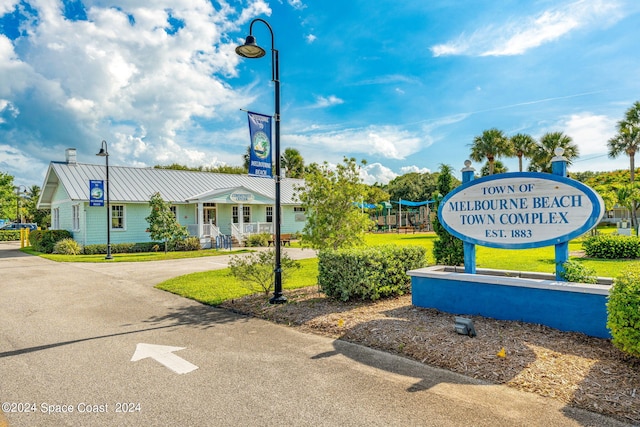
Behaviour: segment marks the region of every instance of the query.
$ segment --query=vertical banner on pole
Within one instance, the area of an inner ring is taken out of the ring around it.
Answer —
[[[90,180],[89,184],[90,188],[90,206],[104,206],[104,181],[100,180]]]
[[[250,151],[249,174],[253,176],[267,177],[271,178],[273,176],[272,171],[271,126],[271,116],[268,116],[252,112],[248,112],[248,118],[251,142]]]

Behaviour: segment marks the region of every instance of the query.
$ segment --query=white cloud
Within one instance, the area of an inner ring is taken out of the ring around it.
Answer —
[[[12,12],[19,3],[19,0],[2,0],[0,3],[0,16]]]
[[[402,159],[424,148],[423,140],[414,134],[396,126],[369,126],[369,127],[305,134],[288,134],[284,138],[290,146],[306,147],[321,151],[324,156],[331,154],[341,154],[351,153],[350,155],[360,154],[370,156],[379,156],[391,159]]]
[[[311,44],[312,43],[318,38],[316,36],[312,34],[308,34],[306,37],[307,43]]]
[[[377,183],[382,184],[386,184],[390,181],[398,176],[398,175],[389,168],[385,166],[380,163],[371,163],[373,164],[368,164],[361,168],[360,173],[364,183],[371,185]]]
[[[3,140],[17,146],[39,145],[53,141],[63,146],[50,147],[54,153],[62,153],[64,146],[77,147],[80,161],[84,153],[94,153],[101,139],[109,140],[113,161],[146,165],[160,163],[165,159],[200,164],[205,157],[204,150],[181,146],[187,133],[192,132],[197,119],[217,119],[250,103],[250,96],[234,91],[222,78],[236,75],[239,58],[234,52],[236,42],[225,35],[225,31],[236,30],[239,25],[257,15],[270,15],[268,3],[261,0],[252,2],[240,15],[223,2],[215,9],[210,2],[203,0],[161,0],[151,3],[132,1],[121,2],[118,7],[102,7],[100,3],[86,3],[87,21],[75,21],[64,18],[58,1],[44,0],[31,4],[38,12],[38,20],[23,21],[29,36],[20,39],[20,54],[16,53],[12,41],[0,34],[0,99],[7,101],[0,109],[0,120],[16,119],[15,129],[0,131]],[[167,34],[169,13],[184,24],[173,34]],[[60,157],[47,150],[32,150],[41,162]],[[0,158],[15,158],[15,153],[7,151],[0,148]],[[0,13],[12,7],[5,1],[0,8]],[[49,122],[45,125],[32,126],[38,120]]]
[[[622,18],[625,11],[623,6],[617,1],[603,0],[581,0],[543,11],[539,15],[519,18],[478,29],[470,35],[463,34],[453,41],[431,47],[433,56],[462,55],[495,56],[514,55],[520,55],[528,50],[556,40],[576,29],[591,25],[601,26],[608,26]]]
[[[565,119],[562,124],[565,134],[570,136],[575,144],[579,147],[581,157],[585,157],[598,154],[603,154],[608,152],[607,145],[607,141],[615,135],[616,131],[615,127],[617,120],[603,115],[596,115],[586,112],[578,114],[574,114]]]
[[[316,102],[310,108],[324,108],[336,105],[344,104],[343,100],[334,95],[331,95],[327,97],[320,96],[316,96]]]
[[[294,9],[301,10],[307,7],[306,6],[301,0],[288,0],[288,2]]]

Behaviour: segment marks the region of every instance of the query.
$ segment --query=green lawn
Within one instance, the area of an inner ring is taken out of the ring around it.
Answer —
[[[205,303],[215,305],[227,300],[241,297],[253,293],[249,288],[239,283],[230,275],[228,269],[191,274],[169,280],[157,285],[158,288]],[[551,273],[555,273],[554,247],[520,250],[495,249],[477,246],[477,267],[525,271],[533,271]],[[374,233],[366,235],[366,245],[418,245],[426,248],[429,265],[434,263],[431,252],[435,235],[431,233],[425,234]],[[640,261],[616,260],[593,260],[573,257],[573,259],[595,270],[598,276],[613,277],[617,276],[621,270],[632,267],[640,268]],[[292,273],[290,279],[283,284],[283,289],[290,289],[317,285],[317,259],[300,260],[302,268]],[[570,242],[569,251],[578,251],[582,248],[580,239]]]
[[[225,269],[189,274],[165,281],[155,287],[164,290],[211,305],[216,305],[228,300],[255,293],[246,286],[239,282],[229,273],[229,269]],[[317,285],[317,270],[318,262],[317,258],[299,260],[301,268],[293,271],[288,279],[283,284],[283,289],[292,289]]]

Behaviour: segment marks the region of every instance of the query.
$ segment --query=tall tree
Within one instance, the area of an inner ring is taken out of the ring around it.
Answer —
[[[637,101],[626,111],[624,119],[618,122],[617,127],[618,133],[608,141],[608,154],[610,158],[615,158],[624,152],[629,158],[630,183],[633,187],[635,180],[635,155],[640,145],[640,101]],[[628,205],[631,211],[632,225],[638,236],[638,222],[637,215],[638,203],[633,202]]]
[[[489,173],[491,176],[494,172],[494,163],[496,159],[504,156],[507,157],[511,156],[513,152],[513,148],[509,140],[502,131],[496,128],[491,128],[491,129],[483,131],[482,135],[475,137],[473,142],[471,145],[471,159],[478,162],[482,162],[486,158],[489,164]]]
[[[522,172],[523,170],[523,158],[531,158],[532,155],[536,146],[536,142],[534,138],[527,134],[519,133],[510,138],[511,145],[512,145],[515,156],[518,157],[519,167],[519,171]]]
[[[391,199],[397,201],[401,199],[415,202],[429,200],[436,188],[435,178],[432,174],[426,173],[411,172],[399,176],[390,181],[386,187]]]
[[[529,166],[529,171],[545,172],[550,173],[552,170],[551,160],[555,157],[555,149],[559,147],[564,148],[564,156],[570,165],[573,160],[579,156],[579,150],[576,144],[574,144],[571,137],[561,132],[550,132],[543,135],[539,141],[533,152],[531,163]]]
[[[155,241],[163,241],[165,254],[168,250],[168,242],[175,241],[186,237],[189,235],[185,227],[180,225],[170,209],[170,203],[164,201],[160,193],[156,192],[150,199],[149,204],[151,211],[150,215],[144,219],[149,223],[149,230],[151,239]]]
[[[4,172],[0,171],[0,219],[5,219],[14,218],[16,214],[16,194],[14,186],[14,177]]]
[[[281,156],[281,163],[282,167],[286,168],[286,177],[291,178],[303,178],[305,170],[304,160],[302,156],[298,150],[293,148],[286,148]]]
[[[303,231],[302,242],[318,249],[336,249],[357,246],[364,243],[364,234],[375,225],[364,212],[364,215],[354,202],[358,202],[365,193],[365,186],[361,180],[359,168],[354,158],[344,158],[342,163],[332,167],[326,161],[321,165],[314,163],[310,165],[305,176],[305,185],[297,188],[297,196],[306,212],[307,221]]]
[[[39,186],[33,184],[27,191],[27,195],[23,203],[24,208],[23,215],[24,213],[25,222],[36,223],[42,228],[48,228],[50,225],[50,211],[47,209],[37,209],[37,204],[41,191]]]

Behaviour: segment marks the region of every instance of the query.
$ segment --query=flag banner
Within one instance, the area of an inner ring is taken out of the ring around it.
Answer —
[[[249,175],[264,177],[272,177],[271,132],[271,116],[248,112],[248,118],[251,142],[250,150]]]
[[[104,206],[104,182],[101,180],[90,180],[89,184],[90,190],[89,192],[90,196],[90,206]]]

